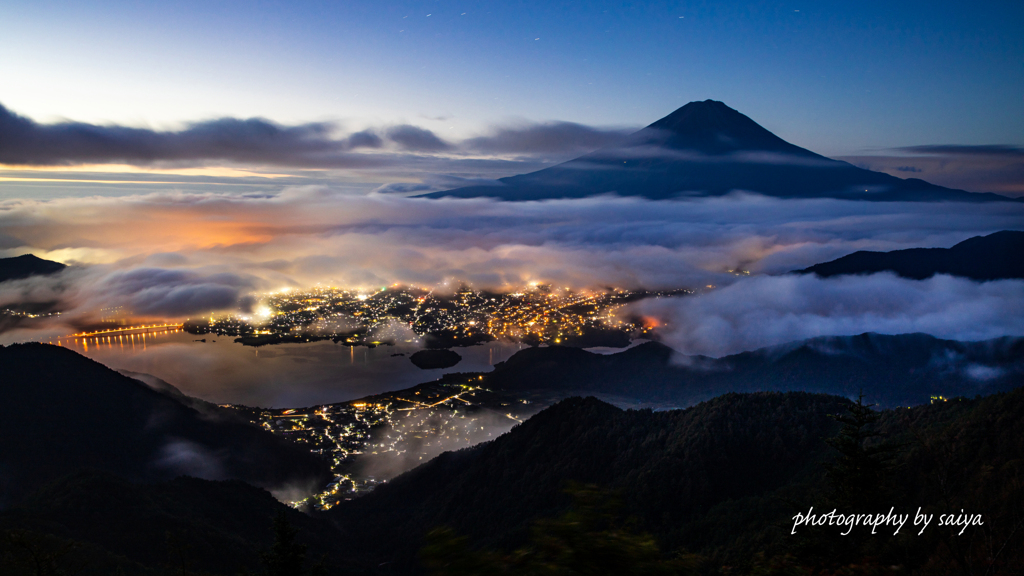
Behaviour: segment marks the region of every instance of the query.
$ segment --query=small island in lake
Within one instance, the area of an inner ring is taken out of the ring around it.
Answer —
[[[409,357],[412,363],[422,369],[437,369],[448,368],[454,366],[460,362],[462,358],[459,354],[453,351],[445,349],[429,349],[416,352]]]

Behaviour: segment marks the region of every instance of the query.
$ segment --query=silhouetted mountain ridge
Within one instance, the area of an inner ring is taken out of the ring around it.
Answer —
[[[648,342],[616,354],[602,355],[567,347],[525,348],[483,376],[486,387],[516,391],[546,390],[572,394],[604,394],[638,401],[688,406],[729,392],[778,391],[804,391],[854,397],[862,390],[868,399],[886,407],[927,403],[931,396],[946,396],[988,394],[1015,388],[1024,376],[1024,338],[1003,338],[980,342],[962,342],[940,339],[924,334],[885,335],[870,333],[853,336],[820,337],[723,357],[683,356],[659,342]]]
[[[922,280],[938,274],[947,274],[982,281],[1005,279],[1024,279],[1024,231],[1001,231],[985,236],[972,237],[949,248],[917,248],[885,252],[859,251],[829,262],[818,264],[795,272],[803,274],[812,273],[822,277],[890,272],[909,279]]]
[[[0,258],[0,282],[17,279],[21,279],[37,275],[47,275],[57,273],[68,267],[64,264],[39,258],[31,254],[24,255],[10,258]]]

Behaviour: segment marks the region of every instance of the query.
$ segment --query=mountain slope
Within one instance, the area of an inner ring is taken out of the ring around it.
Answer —
[[[5,447],[0,453],[0,502],[14,500],[29,489],[79,469],[96,469],[137,480],[163,480],[185,474],[212,479],[240,479],[268,489],[323,481],[329,472],[325,463],[309,452],[237,418],[232,412],[224,410],[200,412],[61,346],[25,344],[0,348],[0,364],[4,371],[0,383],[0,442]]]
[[[107,473],[79,472],[42,487],[20,505],[0,512],[0,529],[18,529],[32,548],[68,550],[68,557],[57,557],[63,567],[82,566],[83,571],[68,571],[84,575],[135,574],[227,574],[252,573],[261,568],[260,554],[273,544],[272,518],[281,513],[298,531],[298,541],[310,547],[307,556],[312,562],[325,555],[330,565],[348,565],[346,558],[354,554],[343,545],[342,534],[325,521],[314,519],[275,500],[268,492],[239,481],[209,481],[185,476],[161,483],[138,484]],[[27,563],[26,552],[0,537],[0,568],[11,575],[6,559],[15,565]]]
[[[958,535],[957,529],[933,527],[924,535],[906,529],[897,537],[885,530],[872,537],[867,529],[848,539],[836,527],[802,528],[797,537],[791,535],[794,514],[812,507],[830,509],[823,470],[835,455],[824,439],[835,436],[839,425],[828,415],[844,413],[851,403],[837,397],[800,393],[730,394],[682,411],[621,411],[592,398],[572,398],[547,409],[492,442],[441,456],[393,480],[365,497],[344,503],[330,512],[340,526],[360,526],[355,542],[378,562],[394,563],[397,572],[411,572],[416,552],[429,528],[447,526],[482,546],[508,548],[521,544],[531,521],[560,513],[570,502],[563,489],[568,481],[591,483],[619,492],[637,528],[655,535],[663,551],[683,549],[711,557],[713,564],[733,566],[729,573],[847,573],[840,571],[772,571],[739,569],[751,559],[796,554],[788,560],[823,567],[835,561],[828,553],[841,546],[846,556],[881,568],[848,573],[891,573],[880,567],[900,566],[914,574],[947,574],[952,564],[969,573],[1014,574],[1019,570],[1024,536],[1019,529],[1024,513],[1024,485],[1016,479],[1024,446],[1024,389],[983,399],[943,403],[881,413],[877,425],[869,428],[900,447],[880,486],[878,510],[912,514],[917,506],[933,515],[966,509],[984,515],[986,528]]]
[[[920,248],[883,252],[859,251],[829,262],[819,264],[795,272],[803,274],[813,273],[821,277],[828,277],[851,274],[869,274],[888,271],[910,279],[922,280],[937,274],[946,274],[984,281],[1003,279],[1024,279],[1024,231],[1002,231],[985,236],[974,237],[959,243],[950,248]]]
[[[25,278],[36,275],[44,275],[53,274],[59,272],[67,267],[66,265],[61,263],[42,259],[30,254],[26,254],[21,256],[9,258],[0,258],[0,282]]]
[[[1008,198],[993,194],[979,194],[944,188],[916,179],[902,179],[824,157],[784,141],[742,114],[721,102],[708,100],[701,102],[692,102],[626,138],[622,143],[540,171],[500,179],[493,185],[467,187],[423,195],[427,197],[495,197],[503,200],[520,201],[560,198],[580,198],[611,193],[659,200],[688,196],[719,196],[737,190],[784,198],[833,198],[884,201],[1013,201]]]
[[[747,392],[767,390],[818,392],[854,397],[862,390],[868,400],[887,407],[928,403],[931,396],[971,396],[1008,390],[1018,386],[1024,377],[1024,338],[1005,338],[975,343],[941,340],[925,334],[885,335],[869,333],[851,337],[821,337],[719,358],[677,356],[670,348],[656,342],[646,343],[617,354],[601,355],[566,347],[529,348],[521,351],[483,377],[487,388],[514,391],[550,390],[571,394],[605,394],[641,402],[658,402],[686,406],[729,392]]]
[[[690,409],[669,412],[623,411],[592,398],[571,398],[541,412],[492,442],[441,456],[364,496],[331,510],[339,525],[360,525],[359,541],[383,561],[410,562],[412,549],[432,526],[446,525],[491,544],[511,544],[519,540],[531,520],[558,512],[569,502],[563,491],[567,480],[622,489],[629,511],[643,519],[643,527],[662,536],[668,548],[710,540],[690,523],[725,501],[764,496],[799,480],[825,454],[822,438],[835,432],[835,423],[826,414],[843,411],[848,401],[835,397],[797,393],[783,394],[764,393],[752,395],[727,395]],[[786,506],[777,500],[770,515],[785,514]],[[742,474],[741,470],[756,470],[757,474]],[[727,521],[743,523],[741,517]]]

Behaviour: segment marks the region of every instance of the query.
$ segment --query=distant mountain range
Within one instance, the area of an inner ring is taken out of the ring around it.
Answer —
[[[526,348],[482,376],[486,388],[524,392],[538,390],[559,391],[566,395],[586,393],[620,398],[622,402],[655,403],[686,407],[728,392],[797,391],[833,394],[853,398],[863,391],[866,399],[886,407],[915,405],[929,402],[932,396],[973,396],[1012,389],[1024,382],[1024,338],[1003,338],[981,342],[962,342],[939,339],[925,334],[884,335],[871,333],[854,336],[820,337],[718,358],[680,355],[658,342],[648,342],[616,354],[602,355],[567,347]]]
[[[26,254],[21,256],[9,258],[0,258],[0,282],[25,278],[32,276],[53,274],[64,270],[67,266],[64,264],[39,258],[31,254]]]
[[[917,248],[885,252],[859,251],[829,262],[819,264],[795,272],[803,274],[815,274],[822,277],[890,272],[909,279],[922,280],[938,274],[945,274],[964,277],[980,281],[1007,279],[1024,279],[1024,231],[1002,231],[987,236],[970,238],[947,249],[939,248]]]
[[[658,200],[697,196],[719,196],[734,191],[747,191],[780,198],[829,198],[882,201],[951,201],[974,202],[1016,200],[990,193],[973,193],[945,188],[917,179],[904,179],[856,167],[848,163],[830,159],[784,141],[741,113],[718,101],[708,100],[701,102],[692,102],[626,138],[619,144],[601,149],[573,160],[535,172],[499,179],[492,185],[478,185],[422,195],[431,198],[454,197],[492,197],[510,201],[522,201],[564,198],[580,198],[606,194],[643,197]]]

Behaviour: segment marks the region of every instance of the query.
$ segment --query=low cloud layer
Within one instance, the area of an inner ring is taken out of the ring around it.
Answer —
[[[76,265],[61,274],[0,284],[0,307],[16,302],[62,302],[65,324],[101,316],[104,308],[120,306],[137,315],[178,318],[251,306],[251,292],[323,284],[369,288],[397,282],[431,286],[448,281],[467,281],[481,288],[516,288],[534,280],[559,285],[667,288],[715,286],[725,296],[752,285],[727,271],[741,268],[755,275],[778,274],[839,257],[857,250],[890,250],[914,247],[948,247],[970,237],[1005,229],[1024,229],[1024,207],[1017,204],[875,203],[828,200],[782,200],[746,195],[675,202],[655,202],[632,198],[602,198],[506,204],[487,200],[421,200],[384,195],[344,196],[320,187],[291,188],[274,195],[178,194],[0,202],[0,233],[6,239],[0,257],[30,253]],[[764,293],[801,294],[802,283],[765,278]],[[16,330],[0,337],[6,340],[28,339],[34,335]],[[785,314],[763,328],[769,334]],[[694,301],[718,301],[715,294]],[[823,316],[841,318],[838,309]],[[735,338],[723,333],[723,343]]]
[[[257,282],[255,278],[248,278],[244,275],[227,272],[204,274],[182,270],[143,267],[114,272],[104,277],[103,284],[108,294],[121,302],[134,313],[146,317],[176,317],[199,314],[211,310],[219,310],[246,307],[247,302],[243,293],[255,289]]]
[[[1024,281],[1010,280],[983,283],[947,276],[938,276],[922,281],[909,280],[885,273],[866,276],[851,276],[822,279],[812,275],[767,276],[752,278],[695,297],[643,302],[631,310],[657,317],[664,322],[665,343],[686,354],[702,354],[716,357],[818,336],[853,335],[869,332],[898,334],[922,332],[943,338],[968,341],[989,339],[1009,335],[1024,336]]]
[[[221,462],[222,458],[205,447],[197,443],[181,439],[171,439],[161,450],[154,464],[156,468],[177,475],[186,475],[209,480],[222,480],[226,478]]]
[[[0,307],[30,303],[56,303],[52,306],[63,312],[62,322],[89,322],[104,316],[129,315],[146,319],[170,319],[201,315],[214,310],[248,310],[254,301],[249,294],[262,284],[262,280],[249,274],[221,269],[210,271],[154,267],[144,264],[138,267],[102,265],[94,266],[75,266],[53,276],[35,277],[3,283],[0,287]],[[160,261],[165,255],[157,255],[155,259]]]

